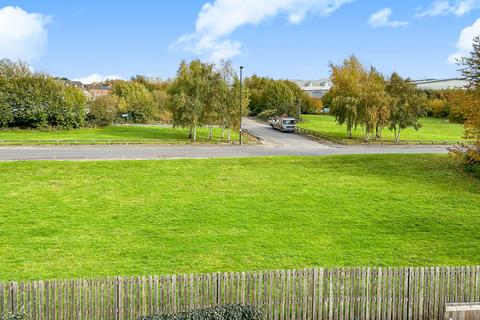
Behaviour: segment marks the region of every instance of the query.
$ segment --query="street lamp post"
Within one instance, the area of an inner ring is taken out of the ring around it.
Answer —
[[[301,98],[298,98],[298,120],[299,124],[301,120],[301,110],[302,102]]]
[[[240,117],[239,136],[239,145],[242,145],[242,116],[243,118],[242,111],[242,99],[243,93],[242,95],[243,77],[243,66],[240,66]]]

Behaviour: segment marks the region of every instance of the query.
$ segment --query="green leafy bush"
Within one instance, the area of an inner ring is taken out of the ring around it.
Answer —
[[[0,320],[25,320],[26,318],[25,314],[22,313],[18,314],[13,314],[9,313],[11,314],[7,314],[0,317]]]
[[[450,155],[461,162],[467,172],[473,173],[475,175],[480,178],[480,146],[456,146],[449,149]]]
[[[189,311],[176,313],[152,315],[139,318],[139,320],[261,320],[262,316],[261,312],[258,308],[248,305],[243,305],[233,304],[231,305],[225,305],[201,309],[196,309]]]
[[[80,89],[73,87],[69,87],[60,81],[53,78],[45,74],[31,72],[26,65],[20,62],[14,62],[7,60],[0,60],[0,127],[41,128],[56,128],[69,129],[83,127],[84,123],[87,99]]]

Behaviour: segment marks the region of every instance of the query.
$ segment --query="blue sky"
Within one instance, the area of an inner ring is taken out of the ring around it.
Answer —
[[[457,67],[448,59],[468,51],[471,38],[480,32],[480,1],[474,0],[294,0],[217,0],[204,1],[200,0],[72,1],[0,1],[0,55],[4,57],[25,59],[37,70],[71,78],[82,78],[96,74],[98,78],[110,75],[125,78],[138,74],[166,78],[174,75],[180,61],[198,57],[204,59],[230,58],[236,66],[245,65],[247,75],[253,73],[278,78],[316,79],[329,76],[328,62],[339,63],[350,54],[356,54],[364,64],[374,66],[383,73],[397,72],[412,78],[438,78],[458,76]]]

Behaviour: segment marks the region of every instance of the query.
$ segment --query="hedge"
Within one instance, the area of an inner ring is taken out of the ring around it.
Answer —
[[[0,320],[24,320],[26,319],[25,314],[5,314],[7,315],[0,316]]]
[[[243,305],[233,304],[231,305],[224,305],[213,307],[200,309],[196,309],[189,311],[166,314],[157,314],[138,318],[138,320],[262,320],[262,313],[258,308],[248,305]]]

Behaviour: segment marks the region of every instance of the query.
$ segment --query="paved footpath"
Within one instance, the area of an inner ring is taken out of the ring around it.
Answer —
[[[357,154],[380,154],[401,153],[405,154],[422,153],[448,153],[447,148],[442,146],[349,146],[325,144],[319,142],[297,134],[279,132],[262,123],[249,119],[245,119],[244,126],[249,132],[262,139],[262,145],[249,145],[245,146],[231,145],[131,145],[86,146],[24,146],[20,147],[10,146],[0,147],[0,161],[25,160],[116,160],[149,159],[200,158],[241,157],[272,156],[311,156]]]

